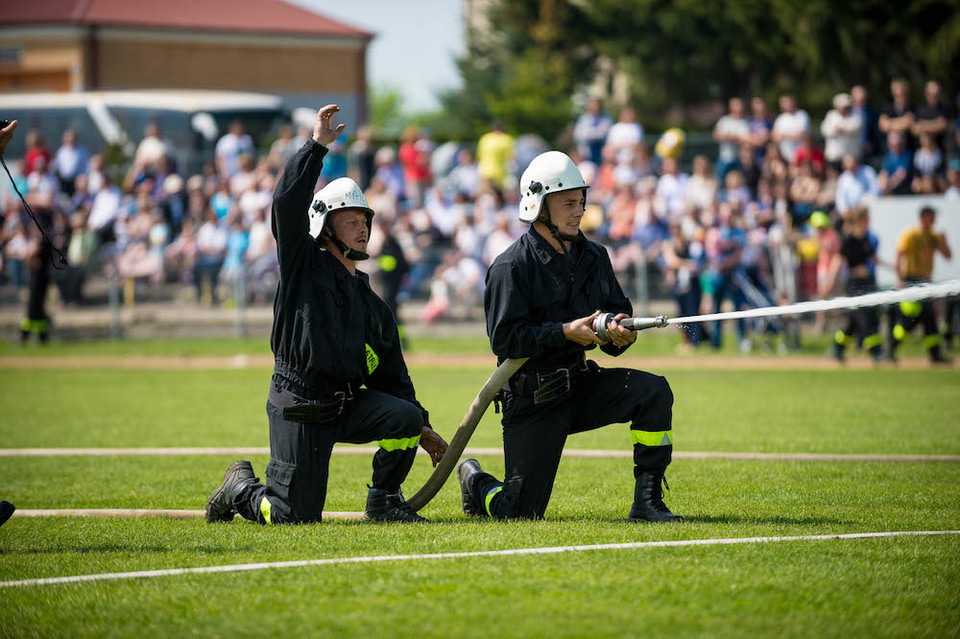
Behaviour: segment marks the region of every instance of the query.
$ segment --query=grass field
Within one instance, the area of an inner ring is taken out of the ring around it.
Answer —
[[[620,637],[625,636],[960,637],[960,534],[878,538],[786,541],[724,545],[609,548],[574,552],[397,560],[0,588],[0,636],[213,636]],[[635,525],[624,520],[633,492],[629,458],[566,458],[563,462],[545,522],[470,521],[460,512],[458,487],[451,481],[422,512],[435,523],[414,527],[331,520],[320,525],[266,528],[240,521],[212,527],[197,519],[14,518],[0,529],[0,581],[267,562],[491,551],[602,544],[911,531],[960,531],[960,465],[951,461],[893,462],[706,459],[678,458],[670,468],[668,504],[689,519],[683,525]],[[707,357],[703,368],[664,370],[676,395],[674,429],[677,452],[960,455],[960,371],[947,370],[746,370],[711,365]],[[0,433],[4,448],[267,447],[265,401],[269,368],[59,368],[47,366],[0,368]],[[72,508],[200,509],[234,456],[216,455],[5,457],[0,496],[23,509]],[[449,438],[491,368],[429,365],[410,371],[436,428]],[[0,357],[222,356],[265,353],[263,343],[187,342],[59,345],[49,350],[0,348]],[[361,511],[370,472],[369,456],[334,455],[327,510]],[[630,450],[627,426],[613,426],[569,439],[570,449]],[[421,351],[482,353],[482,341],[421,341]],[[495,448],[499,443],[499,421],[490,411],[470,445]],[[404,488],[409,496],[431,472],[421,456]],[[484,467],[502,475],[502,456],[481,456]],[[261,477],[268,457],[256,454],[250,458]],[[652,343],[650,353],[669,353],[671,343]]]

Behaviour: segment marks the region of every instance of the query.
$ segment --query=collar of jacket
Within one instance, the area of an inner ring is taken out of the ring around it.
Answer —
[[[559,252],[542,236],[537,232],[531,223],[528,233],[530,245],[534,253],[543,264],[546,264],[555,258],[562,258],[563,254]],[[596,251],[594,244],[584,237],[582,231],[578,231],[578,235],[580,239],[578,247],[580,251],[592,253]]]
[[[326,248],[321,248],[322,252],[327,255],[328,259],[336,265],[331,268],[333,274],[338,281],[348,280],[353,277],[344,264]],[[356,269],[356,277],[369,287],[369,277],[366,273]]]

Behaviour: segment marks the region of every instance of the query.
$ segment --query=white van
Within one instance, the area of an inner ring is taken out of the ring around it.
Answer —
[[[199,173],[204,163],[212,161],[215,144],[234,120],[240,120],[256,143],[263,143],[281,122],[289,122],[290,116],[279,96],[244,91],[164,90],[94,91],[70,93],[11,93],[0,95],[0,119],[19,120],[18,132],[8,147],[6,155],[13,158],[22,157],[25,147],[25,132],[33,128],[41,131],[49,148],[55,152],[65,128],[73,128],[91,153],[99,153],[109,144],[119,144],[129,156],[144,135],[145,128],[152,123],[159,125],[164,138],[172,143],[177,168],[183,174]]]

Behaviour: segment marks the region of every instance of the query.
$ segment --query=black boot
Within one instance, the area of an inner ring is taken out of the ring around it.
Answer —
[[[16,509],[14,505],[10,502],[3,500],[5,501],[0,501],[0,527],[12,516]]]
[[[470,516],[480,516],[485,514],[484,510],[480,505],[474,496],[472,491],[475,478],[483,472],[478,461],[472,458],[467,458],[458,466],[458,478],[461,489],[461,497],[462,509],[464,513]]]
[[[366,519],[376,521],[389,521],[413,523],[418,522],[427,522],[428,520],[418,515],[405,501],[400,490],[391,493],[384,489],[370,488],[368,494],[365,512]]]
[[[251,463],[245,460],[240,460],[231,464],[226,471],[222,484],[210,495],[206,507],[206,519],[208,523],[231,522],[237,512],[234,506],[234,500],[241,494],[244,489],[259,483],[259,479],[255,475]]]
[[[665,483],[663,471],[640,474],[636,479],[635,488],[635,498],[628,517],[630,521],[665,522],[680,522],[684,521],[683,517],[673,514],[663,502],[662,483]]]

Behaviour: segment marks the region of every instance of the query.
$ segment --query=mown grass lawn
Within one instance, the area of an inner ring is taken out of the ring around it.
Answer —
[[[625,636],[950,637],[960,633],[960,535],[711,546],[601,550],[549,555],[498,556],[335,565],[1,589],[0,636],[212,636],[621,637]],[[632,496],[631,460],[564,458],[546,521],[506,523],[467,519],[460,511],[458,487],[451,481],[423,511],[434,523],[412,527],[332,520],[319,525],[266,528],[240,521],[208,527],[202,520],[14,518],[0,529],[0,580],[324,558],[483,551],[538,547],[678,540],[960,529],[960,463],[825,462],[676,459],[670,471],[669,505],[689,519],[683,525],[636,525],[624,521]],[[680,370],[667,372],[676,396],[674,424],[677,451],[960,455],[960,374],[951,370],[883,370]],[[0,435],[3,448],[58,447],[267,446],[265,401],[269,369],[68,370],[0,369]],[[4,457],[0,496],[22,508],[135,508],[200,509],[233,456]],[[489,370],[421,367],[411,373],[437,429],[449,437]],[[361,510],[371,467],[368,456],[334,455],[327,510]],[[570,448],[630,449],[625,425],[570,438]],[[497,447],[499,422],[491,410],[470,444]],[[414,493],[431,471],[420,457],[404,489]],[[502,474],[502,456],[480,457],[485,469]],[[264,471],[266,455],[251,457],[258,474]],[[199,346],[188,354],[212,354]]]

